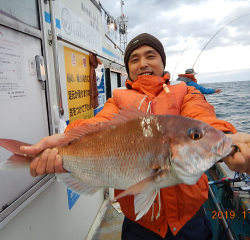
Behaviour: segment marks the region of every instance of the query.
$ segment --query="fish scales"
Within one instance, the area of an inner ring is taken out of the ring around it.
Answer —
[[[106,129],[91,133],[72,143],[71,145],[59,148],[59,153],[62,157],[63,161],[63,165],[65,169],[73,173],[74,176],[82,180],[86,183],[102,186],[108,186],[120,189],[125,189],[144,179],[152,174],[152,165],[161,158],[162,142],[162,137],[163,133],[159,124],[154,116],[150,116],[148,117],[141,117]]]
[[[232,139],[228,137],[222,132],[203,122],[186,117],[169,115],[149,115],[142,113],[136,109],[122,109],[120,114],[115,116],[111,121],[96,126],[90,125],[75,128],[63,134],[63,138],[59,139],[57,147],[63,160],[63,167],[71,173],[57,174],[58,179],[75,192],[81,194],[93,194],[101,187],[111,187],[125,190],[109,203],[128,195],[135,195],[134,206],[137,220],[147,213],[154,201],[157,194],[160,200],[160,193],[159,189],[183,183],[191,185],[196,183],[203,173],[207,170],[216,162],[226,156],[231,152]],[[15,154],[5,162],[0,164],[0,169],[14,169],[29,165],[34,156],[27,156],[20,152],[20,146],[28,144],[9,139],[0,139],[0,145]]]

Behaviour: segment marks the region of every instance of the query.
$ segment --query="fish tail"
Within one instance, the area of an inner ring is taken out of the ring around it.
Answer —
[[[29,165],[33,158],[32,156],[29,156],[25,154],[20,151],[20,146],[30,146],[30,144],[14,140],[8,139],[0,139],[0,146],[13,153],[15,155],[13,155],[8,159],[4,162],[0,164],[0,169],[5,170],[10,170],[29,167]]]

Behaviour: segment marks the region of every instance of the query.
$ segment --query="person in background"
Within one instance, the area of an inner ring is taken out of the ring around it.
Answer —
[[[196,88],[198,90],[203,94],[207,94],[220,93],[221,91],[221,89],[214,89],[206,88],[202,86],[197,83],[197,78],[196,80],[195,76],[197,73],[191,68],[192,69],[187,69],[185,72],[185,74],[179,74],[177,80],[178,81],[184,81],[188,86],[192,86]]]
[[[111,119],[113,113],[119,113],[119,106],[130,106],[138,108],[143,112],[148,112],[155,115],[170,114],[180,115],[204,121],[217,129],[226,133],[241,150],[232,156],[223,159],[229,166],[242,172],[250,171],[250,134],[244,133],[238,133],[232,125],[225,121],[217,119],[213,106],[209,104],[201,93],[193,87],[189,87],[183,81],[176,84],[176,82],[171,83],[169,74],[164,72],[166,61],[165,51],[160,41],[150,34],[143,33],[131,40],[126,49],[124,57],[124,61],[128,75],[129,76],[126,82],[126,89],[114,89],[112,98],[108,99],[103,108],[96,116],[90,119],[78,119],[68,125],[66,131],[78,126],[82,126],[89,123],[97,123]],[[141,219],[135,221],[136,216],[134,210],[134,195],[124,197],[118,200],[125,217],[122,229],[122,239],[138,240],[142,239],[159,240],[163,239],[168,240],[192,240],[190,239],[205,240],[212,239],[212,229],[203,207],[203,203],[208,199],[208,179],[204,173],[195,185],[180,184],[175,186],[160,189],[161,204],[158,200],[158,195],[149,211]],[[32,176],[42,175],[46,173],[61,173],[66,171],[63,168],[61,156],[58,153],[58,149],[54,147],[62,134],[57,134],[43,138],[39,143],[32,146],[23,146],[19,149],[26,154],[33,155],[43,151],[42,154],[33,159],[30,165],[30,172]],[[124,190],[115,190],[115,196],[123,191]],[[158,217],[158,210],[160,214]]]

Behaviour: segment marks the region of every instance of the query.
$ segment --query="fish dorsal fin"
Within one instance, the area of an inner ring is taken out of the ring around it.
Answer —
[[[141,111],[134,107],[129,105],[129,108],[121,106],[120,107],[119,115],[126,117],[127,117],[128,121],[129,120],[133,118],[150,116],[148,115],[150,114]]]
[[[61,147],[69,144],[76,140],[77,140],[85,135],[90,134],[88,133],[94,132],[101,129],[102,123],[100,123],[99,126],[92,124],[88,124],[81,126],[74,127],[74,128],[63,134],[61,138],[59,139],[58,140],[56,147]]]
[[[111,117],[110,121],[103,122],[95,124],[86,124],[82,126],[78,126],[70,130],[62,135],[62,138],[59,139],[57,143],[57,147],[61,147],[67,145],[76,140],[77,140],[87,134],[94,132],[113,126],[130,120],[134,118],[141,117],[145,117],[149,115],[148,113],[141,112],[141,111],[135,108],[130,106],[130,108],[122,107],[120,107],[120,109],[119,114],[112,114],[115,116]]]
[[[68,173],[62,173],[60,174],[56,174],[57,180],[65,184],[69,189],[78,194],[91,195],[92,195],[101,188],[99,187],[93,186],[82,182],[73,176],[72,174]]]

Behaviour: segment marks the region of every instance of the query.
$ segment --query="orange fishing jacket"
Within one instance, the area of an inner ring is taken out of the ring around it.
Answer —
[[[115,89],[113,92],[113,98],[108,99],[103,108],[94,118],[83,120],[77,120],[69,124],[66,131],[76,126],[83,125],[87,123],[99,122],[110,118],[113,115],[110,113],[118,113],[120,106],[132,106],[138,108],[144,112],[150,112],[156,115],[166,114],[179,115],[189,117],[203,121],[222,131],[228,131],[236,133],[235,129],[230,123],[217,119],[214,111],[214,107],[208,103],[203,95],[193,87],[188,87],[184,82],[174,81],[169,81],[169,75],[165,73],[164,77],[152,76],[147,75],[139,77],[132,82],[128,80],[126,82],[127,89]],[[181,184],[174,186],[161,189],[160,192],[161,203],[160,216],[156,219],[159,208],[158,199],[158,194],[154,202],[154,209],[152,213],[152,206],[146,214],[136,222],[141,225],[155,232],[164,238],[167,232],[169,227],[175,236],[186,222],[192,218],[202,205],[208,199],[208,181],[207,177],[204,173],[195,185],[191,185]],[[134,211],[134,196],[127,196],[118,200],[124,215],[134,222],[136,217]],[[166,81],[170,92],[166,93],[163,89],[163,85]],[[117,195],[124,190],[115,190],[115,195]]]

